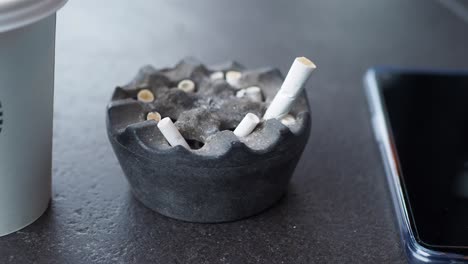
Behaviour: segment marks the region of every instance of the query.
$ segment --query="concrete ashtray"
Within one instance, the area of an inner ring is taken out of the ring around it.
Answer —
[[[192,222],[221,222],[237,220],[256,214],[271,206],[284,195],[291,177],[308,139],[310,131],[310,111],[306,95],[303,90],[287,115],[281,118],[261,121],[251,133],[240,138],[232,132],[249,112],[261,118],[283,83],[283,77],[278,70],[270,68],[250,70],[235,62],[210,67],[193,60],[183,60],[173,68],[157,70],[150,66],[143,67],[129,84],[116,88],[107,110],[107,132],[115,153],[137,199],[150,208],[166,216]],[[188,148],[181,145],[171,146],[157,126],[163,117],[169,117],[188,144]]]

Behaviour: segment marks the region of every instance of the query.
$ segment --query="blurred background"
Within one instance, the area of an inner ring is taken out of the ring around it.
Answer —
[[[407,67],[468,69],[468,1],[402,0],[385,1],[363,0],[345,1],[331,0],[315,1],[307,0],[285,1],[278,0],[194,1],[115,0],[111,1],[72,0],[58,13],[54,141],[54,195],[51,207],[44,216],[31,226],[0,241],[0,263],[28,263],[33,259],[39,263],[346,263],[406,263],[404,256],[380,157],[372,136],[362,84],[362,77],[366,69],[374,65],[391,65]],[[163,217],[147,209],[134,199],[108,142],[105,127],[105,108],[115,87],[127,83],[142,65],[151,64],[158,68],[172,66],[185,56],[192,56],[208,64],[234,59],[248,67],[276,66],[285,74],[296,56],[308,56],[319,66],[308,82],[307,90],[312,110],[312,135],[292,181],[289,193],[277,206],[255,217],[238,222],[214,225],[189,224]]]

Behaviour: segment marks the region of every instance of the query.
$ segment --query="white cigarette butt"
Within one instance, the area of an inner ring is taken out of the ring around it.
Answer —
[[[295,124],[296,120],[293,115],[288,114],[284,116],[280,120],[282,124],[286,126],[291,126]]]
[[[259,117],[254,114],[250,113],[248,113],[242,120],[239,124],[234,131],[234,134],[238,137],[244,137],[250,134],[255,128],[259,123],[260,121]]]
[[[175,146],[180,145],[186,148],[186,149],[190,149],[189,145],[188,144],[172,121],[169,117],[166,117],[159,121],[157,125],[163,135],[169,143],[171,146]]]
[[[226,81],[232,86],[236,88],[238,87],[240,78],[241,78],[242,74],[241,72],[237,71],[228,71],[226,74]]]
[[[149,112],[147,115],[146,119],[149,120],[154,120],[158,122],[161,120],[161,116],[160,113],[156,112]]]
[[[153,102],[155,98],[153,93],[149,90],[147,89],[143,89],[139,91],[137,95],[137,99],[142,102],[149,103],[149,102]]]
[[[261,102],[262,100],[262,92],[260,88],[256,86],[252,86],[247,88],[239,90],[236,94],[236,98],[237,96],[239,98],[246,97],[252,100],[252,101]]]
[[[188,93],[196,91],[195,90],[195,84],[192,80],[187,79],[180,81],[178,84],[178,88]]]
[[[292,105],[303,89],[305,83],[306,83],[312,72],[316,67],[314,63],[308,59],[304,57],[297,57],[294,61],[280,89],[266,111],[263,118],[266,120],[268,119],[277,118],[278,119],[287,114],[291,110]]]
[[[241,98],[245,96],[246,96],[246,89],[242,89],[238,91],[237,90],[236,97]]]
[[[260,88],[256,86],[254,86],[246,88],[246,95],[254,101],[261,102],[262,100],[262,92]]]
[[[212,80],[215,80],[224,79],[224,73],[221,71],[216,71],[218,72],[214,72],[210,75],[210,79]]]

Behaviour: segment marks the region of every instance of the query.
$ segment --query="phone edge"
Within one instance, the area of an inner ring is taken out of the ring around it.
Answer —
[[[468,261],[462,255],[437,251],[425,247],[419,243],[414,235],[409,218],[407,207],[404,198],[403,188],[400,181],[399,165],[396,154],[393,156],[392,148],[393,140],[384,107],[379,89],[377,83],[377,75],[383,72],[405,72],[394,68],[373,67],[367,70],[363,77],[364,88],[369,110],[374,139],[376,141],[384,167],[386,177],[397,218],[401,241],[403,242],[405,252],[410,263],[451,263],[454,261]]]

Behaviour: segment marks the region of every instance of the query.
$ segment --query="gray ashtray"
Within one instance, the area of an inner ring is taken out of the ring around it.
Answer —
[[[221,222],[237,220],[256,214],[270,207],[284,195],[293,172],[309,137],[311,123],[307,98],[304,92],[296,102],[290,113],[296,120],[285,125],[276,119],[261,122],[251,134],[242,138],[236,137],[232,132],[245,115],[249,112],[261,117],[283,82],[283,78],[279,70],[270,68],[249,70],[234,62],[209,67],[193,60],[184,60],[172,68],[157,70],[150,66],[143,67],[129,84],[116,88],[107,109],[107,132],[115,153],[137,199],[150,208],[166,216],[192,222]],[[170,117],[193,149],[189,150],[181,146],[171,147],[157,127],[157,121],[146,119],[147,113],[157,111],[164,117]],[[239,89],[258,85],[262,90],[262,101],[256,101],[246,97],[238,98],[236,94]],[[242,72],[241,78],[233,86],[224,79],[211,79],[212,72],[225,73],[229,71]],[[136,99],[138,92],[143,89],[149,89],[154,95],[154,101],[145,103]],[[179,82],[187,78],[195,83],[195,92],[185,92],[177,87]]]

